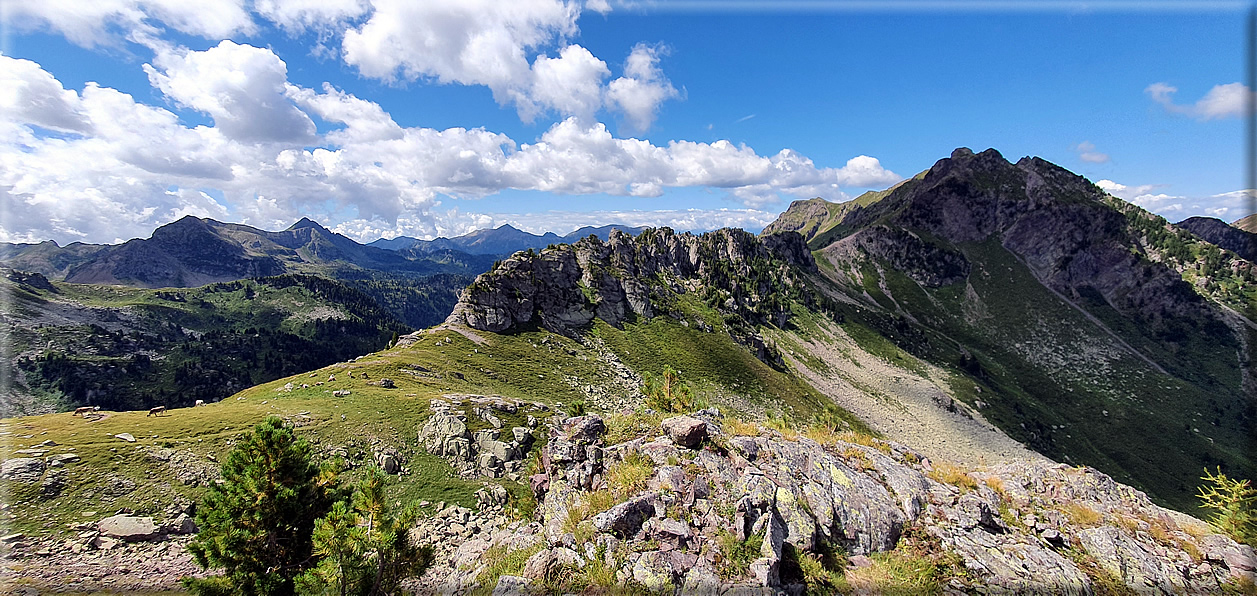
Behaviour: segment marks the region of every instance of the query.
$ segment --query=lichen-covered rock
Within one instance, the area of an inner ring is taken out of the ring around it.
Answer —
[[[1225,565],[1230,571],[1231,576],[1237,578],[1246,577],[1252,580],[1257,569],[1257,557],[1252,546],[1239,544],[1230,538],[1219,534],[1209,534],[1202,539],[1202,555],[1206,560]]]
[[[667,553],[659,551],[645,552],[637,558],[632,567],[632,577],[634,581],[651,591],[656,592],[662,591],[665,586],[676,583],[677,570],[673,566],[673,558]]]
[[[707,422],[688,416],[677,416],[665,419],[661,422],[661,426],[670,439],[676,444],[691,449],[697,448],[707,436]]]
[[[514,596],[528,593],[530,584],[528,578],[524,577],[508,575],[501,575],[492,592],[492,596]]]
[[[606,431],[606,424],[599,416],[587,415],[565,419],[562,424],[562,431],[567,439],[579,445],[585,445],[592,444],[598,441]]]
[[[468,457],[471,455],[466,447],[471,437],[463,420],[452,414],[434,413],[429,418],[420,432],[419,437],[420,444],[431,454],[444,456]]]
[[[637,438],[618,445],[602,446],[605,425],[593,417],[577,417],[555,425],[533,485],[540,498],[538,523],[521,527],[532,539],[517,546],[511,533],[469,540],[458,556],[469,565],[494,545],[510,545],[512,550],[542,543],[542,550],[526,563],[523,576],[552,581],[558,568],[582,569],[595,560],[616,570],[617,579],[656,590],[679,589],[684,593],[729,594],[799,593],[803,586],[783,585],[795,579],[798,569],[786,564],[792,553],[807,557],[832,548],[846,551],[855,567],[880,564],[871,554],[898,548],[904,541],[963,566],[964,572],[947,578],[948,589],[960,592],[1090,594],[1098,589],[1096,566],[1137,592],[1214,593],[1228,579],[1253,573],[1253,551],[1217,534],[1196,539],[1141,493],[1095,471],[1037,461],[1004,463],[971,472],[978,485],[950,486],[927,477],[921,458],[899,444],[877,444],[876,448],[840,442],[825,446],[809,439],[790,440],[768,431],[757,437],[732,437],[724,448],[719,440],[693,451],[679,448],[671,438]],[[601,479],[636,452],[654,465],[643,490],[626,494],[622,485]],[[757,537],[760,548],[741,577],[721,578],[725,544]],[[1102,513],[1102,519],[1124,521],[1121,525],[1080,526],[1067,512],[1083,507]],[[607,495],[622,500],[603,511],[590,510],[593,505],[608,506]],[[485,444],[497,439],[493,430],[477,437]]]
[[[1163,557],[1159,556],[1146,545],[1136,540],[1117,527],[1108,526],[1084,529],[1077,534],[1079,542],[1087,553],[1094,557],[1099,565],[1128,585],[1150,587],[1163,594],[1176,594],[1185,591],[1186,587],[1182,573]]]
[[[612,533],[621,538],[629,538],[637,534],[645,520],[655,514],[655,507],[656,493],[646,493],[619,504],[607,511],[594,516],[593,525],[598,531]]]

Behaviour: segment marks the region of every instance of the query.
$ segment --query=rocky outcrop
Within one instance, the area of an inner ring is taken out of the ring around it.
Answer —
[[[688,416],[678,416],[663,420],[660,425],[670,439],[678,445],[691,449],[699,447],[703,440],[707,438],[707,422]]]
[[[842,208],[838,205],[820,198],[792,201],[786,211],[764,229],[762,233],[765,237],[785,232],[796,232],[803,236],[805,240],[810,240],[820,232],[835,224],[839,218],[836,213]]]
[[[24,458],[13,458],[4,461],[0,470],[0,479],[4,479],[19,482],[33,482],[39,480],[43,473],[45,468],[45,464],[43,460],[39,458]]]
[[[855,560],[899,547],[903,541],[949,553],[965,569],[947,580],[958,591],[1093,593],[1103,582],[1118,581],[1141,593],[1212,593],[1233,578],[1251,576],[1255,562],[1252,550],[1218,534],[1201,535],[1202,523],[1189,534],[1179,523],[1186,518],[1155,506],[1145,495],[1094,470],[1036,461],[1007,463],[948,477],[965,479],[955,485],[938,481],[931,463],[903,445],[875,440],[868,445],[785,437],[767,430],[756,436],[729,436],[714,412],[694,418],[710,436],[698,451],[675,444],[669,435],[606,446],[604,420],[588,415],[555,423],[541,459],[543,471],[531,480],[541,502],[536,523],[519,532],[490,536],[474,545],[477,553],[505,545],[507,550],[531,549],[527,564],[506,582],[512,590],[523,590],[594,564],[612,566],[619,586],[629,581],[649,590],[720,594],[766,589],[793,591],[803,589],[794,558],[839,548]],[[479,563],[461,551],[438,576],[452,579],[461,564],[460,587],[474,586]],[[758,550],[737,555],[743,572],[732,572],[730,540],[759,543]],[[645,465],[650,471],[644,484],[626,492],[622,474]]]
[[[461,475],[469,477],[482,476],[518,479],[526,458],[535,441],[534,428],[516,427],[504,431],[502,421],[493,413],[516,413],[525,407],[538,412],[548,408],[542,404],[517,402],[493,397],[452,395],[431,402],[433,413],[418,434],[419,445],[429,453],[444,457]],[[474,416],[490,424],[495,428],[469,431],[467,409],[459,409],[465,398]],[[386,471],[389,460],[400,470],[398,455],[395,451],[376,453],[376,464]]]
[[[567,333],[589,324],[596,316],[616,327],[633,317],[649,318],[662,313],[659,298],[699,290],[722,305],[725,310],[742,315],[752,322],[771,321],[783,322],[788,315],[783,298],[799,283],[789,266],[815,270],[815,263],[801,236],[790,233],[776,235],[762,240],[742,230],[724,229],[696,236],[663,228],[643,230],[636,238],[614,230],[606,243],[590,236],[571,245],[554,246],[541,251],[516,253],[476,279],[462,294],[456,307],[446,322],[496,332],[536,323],[555,332]]]

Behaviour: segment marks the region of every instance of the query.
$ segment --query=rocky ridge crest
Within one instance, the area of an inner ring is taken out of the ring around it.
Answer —
[[[850,212],[834,230],[846,234],[827,250],[835,254],[863,253],[889,262],[924,286],[935,287],[960,281],[968,276],[971,265],[957,246],[995,240],[1025,263],[1039,281],[1060,294],[1073,296],[1094,290],[1117,311],[1137,317],[1156,329],[1172,320],[1193,321],[1200,325],[1219,324],[1219,318],[1179,274],[1142,253],[1122,212],[1109,206],[1107,194],[1086,179],[1039,158],[1027,156],[1012,164],[993,148],[977,153],[961,147],[917,179],[909,180],[880,201]]]
[[[771,321],[781,325],[789,315],[787,298],[801,286],[791,266],[815,271],[815,263],[801,236],[792,232],[760,238],[739,229],[724,229],[699,235],[677,234],[668,228],[646,229],[635,238],[614,229],[605,243],[591,236],[570,245],[551,246],[539,252],[518,252],[475,280],[463,293],[446,323],[464,325],[479,330],[495,332],[536,324],[555,332],[568,334],[591,323],[596,316],[614,327],[636,318],[649,318],[671,312],[667,304],[672,297],[693,292],[722,311],[738,315],[752,324]]]

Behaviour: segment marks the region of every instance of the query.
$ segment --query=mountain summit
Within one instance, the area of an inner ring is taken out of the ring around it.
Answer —
[[[1252,365],[1257,344],[1257,284],[1252,263],[1156,216],[1113,197],[1085,179],[1040,158],[1026,157],[1012,164],[992,148],[977,154],[962,147],[918,176],[858,203],[793,205],[767,232],[805,228],[805,212],[833,214],[810,241],[825,280],[862,306],[889,318],[882,328],[899,329],[897,343],[931,362],[948,363],[974,380],[960,397],[1013,436],[1054,459],[1088,463],[1185,508],[1193,502],[1192,489],[1202,468],[1222,463],[1253,477],[1253,396],[1257,391]]]

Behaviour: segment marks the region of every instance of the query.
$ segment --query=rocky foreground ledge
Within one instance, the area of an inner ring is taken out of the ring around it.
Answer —
[[[511,522],[454,507],[416,532],[438,540],[438,562],[414,588],[430,592],[455,593],[492,589],[495,594],[622,585],[666,592],[725,594],[801,592],[804,588],[800,560],[839,553],[849,587],[876,589],[876,568],[906,545],[917,556],[952,565],[940,588],[949,591],[1088,594],[1124,585],[1140,593],[1214,593],[1242,578],[1252,579],[1257,562],[1252,548],[1210,531],[1203,522],[1156,506],[1143,494],[1097,471],[1043,462],[1012,462],[970,472],[931,462],[903,445],[847,435],[854,443],[832,436],[790,436],[732,421],[727,425],[755,435],[734,435],[714,411],[662,420],[662,436],[607,445],[608,425],[596,415],[569,418],[551,428],[551,437],[541,454],[541,471],[530,479],[540,503],[535,520]]]
[[[1218,593],[1229,584],[1253,579],[1257,561],[1252,548],[1210,531],[1203,522],[1156,506],[1143,494],[1094,470],[1038,461],[1011,462],[969,471],[929,460],[903,445],[847,433],[777,431],[723,417],[713,409],[665,419],[647,412],[608,418],[585,416],[567,418],[536,428],[537,446],[527,449],[535,429],[517,429],[510,444],[487,436],[470,439],[457,425],[430,424],[420,433],[423,444],[448,446],[464,439],[469,449],[444,453],[471,474],[495,477],[516,459],[467,457],[473,444],[482,454],[505,448],[521,454],[541,448],[529,482],[539,502],[532,519],[516,519],[507,512],[507,490],[491,482],[477,493],[477,509],[440,504],[411,531],[413,539],[435,546],[436,563],[406,588],[421,594],[642,591],[659,593],[772,594],[852,590],[871,593],[891,585],[903,586],[903,569],[935,570],[918,579],[946,592],[1090,594],[1125,588],[1147,594]],[[84,524],[78,540],[33,541],[14,535],[0,545],[0,593],[171,590],[180,576],[201,573],[186,554],[188,503],[171,507],[169,524],[118,516]],[[908,577],[908,590],[926,587]]]

